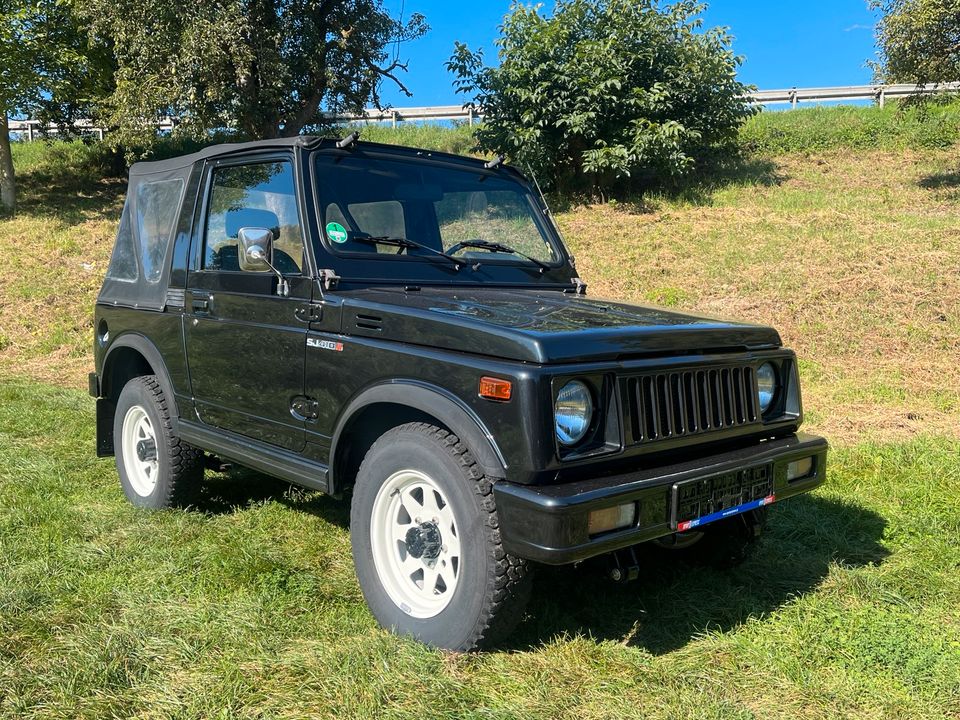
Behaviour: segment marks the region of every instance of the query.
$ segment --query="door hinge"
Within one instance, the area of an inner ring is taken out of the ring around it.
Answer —
[[[322,305],[311,303],[298,305],[295,311],[295,317],[300,321],[309,323],[322,321],[323,311]]]
[[[319,402],[315,399],[303,396],[297,396],[291,402],[291,414],[300,419],[309,420],[315,420],[319,418]]]
[[[340,280],[340,276],[336,275],[335,271],[331,269],[321,269],[319,272],[321,284],[324,290],[333,290],[337,288]]]
[[[578,295],[586,295],[587,284],[578,277],[574,277],[572,280],[573,287],[564,289],[564,293],[572,293]]]

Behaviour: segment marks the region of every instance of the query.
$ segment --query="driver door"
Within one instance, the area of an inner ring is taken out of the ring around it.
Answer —
[[[293,158],[284,154],[211,163],[207,168],[203,211],[194,236],[194,253],[188,278],[184,332],[192,387],[197,414],[203,423],[294,451],[301,451],[306,443],[304,419],[290,412],[294,401],[303,394],[307,324],[297,319],[295,310],[310,300],[312,288],[304,262],[304,234],[298,210]],[[277,295],[279,280],[271,270],[242,269],[239,257],[238,234],[242,227],[269,229],[273,235],[272,262],[289,283],[289,296]]]

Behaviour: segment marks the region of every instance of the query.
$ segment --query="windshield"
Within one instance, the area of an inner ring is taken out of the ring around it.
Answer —
[[[439,252],[471,263],[519,265],[537,269],[557,263],[563,257],[553,242],[530,189],[505,172],[497,173],[425,162],[408,162],[361,155],[347,157],[321,154],[316,158],[321,224],[325,245],[337,253],[365,253],[378,259],[412,259],[439,262],[447,259],[435,257]]]

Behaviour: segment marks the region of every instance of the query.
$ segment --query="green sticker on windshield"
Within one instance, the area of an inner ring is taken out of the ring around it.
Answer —
[[[346,242],[348,238],[348,234],[344,226],[336,222],[329,222],[325,227],[326,232],[331,241],[338,244],[341,244]]]

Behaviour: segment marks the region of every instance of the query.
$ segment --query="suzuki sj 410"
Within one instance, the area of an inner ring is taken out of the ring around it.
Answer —
[[[118,236],[95,312],[95,368],[89,388],[96,401],[98,454],[114,455],[124,493],[138,507],[162,508],[185,501],[215,457],[329,494],[351,497],[351,537],[357,577],[371,611],[382,625],[439,647],[467,650],[497,641],[520,619],[536,564],[569,564],[604,555],[615,580],[639,575],[634,546],[651,541],[682,555],[710,549],[734,555],[757,538],[768,506],[817,487],[825,479],[827,442],[799,432],[802,416],[797,360],[772,328],[589,298],[541,196],[519,171],[503,163],[360,141],[353,135],[339,141],[306,137],[214,146],[180,158],[132,165]]]

